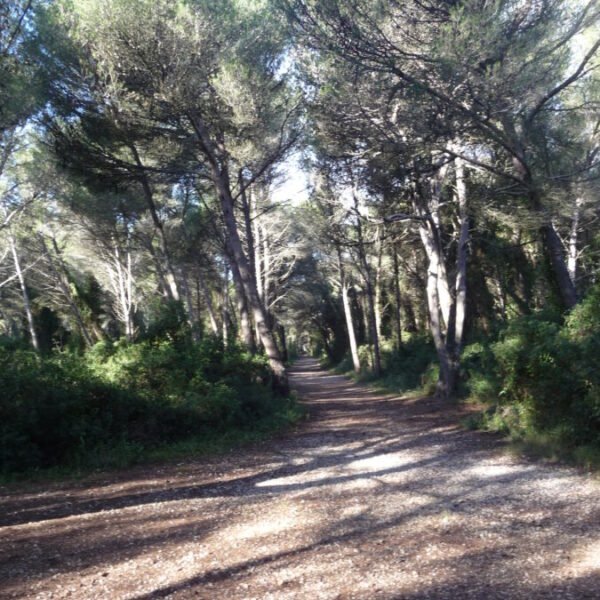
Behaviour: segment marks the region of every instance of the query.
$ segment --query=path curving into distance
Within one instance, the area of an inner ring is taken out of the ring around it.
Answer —
[[[311,419],[279,438],[223,456],[154,467],[146,466],[76,482],[28,486],[0,490],[0,598],[153,599],[157,598],[254,599],[387,599],[600,598],[600,487],[597,480],[569,468],[527,462],[504,453],[498,437],[461,430],[458,409],[446,409],[434,399],[407,400],[382,394],[320,369],[316,360],[303,358],[291,370],[291,381],[309,407]]]

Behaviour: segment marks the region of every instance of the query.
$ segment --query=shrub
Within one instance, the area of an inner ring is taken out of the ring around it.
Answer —
[[[253,423],[274,413],[280,404],[270,385],[271,375],[265,358],[250,355],[234,344],[224,348],[222,341],[211,337],[196,345],[180,337],[171,339],[152,338],[134,344],[102,342],[83,355],[59,351],[43,358],[30,351],[0,348],[0,471],[8,472],[81,462],[88,455],[98,455],[101,448],[116,446],[138,449],[212,432],[220,432],[232,427],[252,427]]]
[[[600,371],[597,367],[597,357],[600,351],[600,290],[595,288],[581,304],[576,307],[562,325],[542,314],[522,317],[511,322],[501,334],[498,341],[489,345],[474,345],[465,349],[463,363],[468,379],[468,389],[475,398],[495,401],[496,408],[485,413],[482,423],[485,428],[509,432],[513,437],[526,440],[545,440],[566,449],[575,449],[584,447],[600,448]]]

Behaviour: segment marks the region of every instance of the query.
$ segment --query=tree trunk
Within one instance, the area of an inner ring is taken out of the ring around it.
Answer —
[[[279,323],[277,326],[277,330],[280,342],[281,348],[282,357],[285,362],[287,362],[289,358],[288,350],[287,345],[287,341],[285,327]]]
[[[346,323],[354,371],[359,374],[361,368],[354,326],[350,301],[348,293],[348,288],[344,266],[342,260],[341,252],[338,246],[337,250],[338,258],[338,267],[340,279],[344,312]]]
[[[265,309],[259,297],[255,278],[243,249],[234,213],[234,202],[231,192],[228,171],[224,161],[219,161],[212,143],[202,122],[196,118],[190,118],[203,151],[210,164],[212,180],[218,194],[224,221],[233,255],[233,261],[237,264],[246,297],[269,361],[270,366],[274,373],[277,385],[283,393],[288,393],[289,387],[285,367],[270,327]]]
[[[382,270],[383,248],[383,243],[380,230],[378,227],[377,236],[378,241],[377,246],[377,262],[375,274],[375,317],[377,336],[378,340],[381,340],[382,315],[383,311],[382,302]]]
[[[235,262],[231,245],[227,240],[226,247],[226,252],[231,266],[231,270],[235,288],[238,312],[240,317],[240,337],[242,342],[252,354],[256,353],[256,345],[250,316],[248,308],[248,304],[240,272],[236,262]]]
[[[548,256],[553,275],[563,304],[566,309],[572,309],[577,303],[577,296],[575,288],[570,276],[564,256],[562,242],[552,223],[542,225],[540,231],[546,252]]]
[[[207,286],[201,273],[197,273],[197,283],[199,288],[203,295],[210,322],[212,332],[215,336],[219,334],[219,329],[217,320],[214,309],[210,291]]]
[[[456,296],[454,353],[457,359],[462,349],[464,334],[467,300],[467,265],[468,245],[470,237],[469,230],[469,221],[467,207],[467,194],[464,163],[463,159],[457,158],[455,161],[456,179],[456,192],[458,204],[460,225],[456,263]]]
[[[115,240],[114,253],[114,262],[116,270],[116,281],[112,284],[117,296],[120,307],[119,311],[121,320],[125,327],[125,336],[128,341],[132,341],[135,333],[133,319],[133,294],[131,264],[131,256],[129,250],[127,250],[126,265],[122,263],[121,256],[117,242]],[[112,275],[109,272],[109,276],[113,279]]]
[[[444,339],[440,320],[441,312],[438,281],[439,271],[438,256],[437,252],[429,251],[429,258],[427,282],[427,297],[429,313],[430,328],[439,361],[440,371],[437,389],[437,394],[446,399],[450,397],[455,387],[455,373],[450,360]],[[426,226],[420,225],[419,230],[424,247],[432,246],[436,242],[432,238],[430,231]]]
[[[180,277],[181,283],[184,293],[188,316],[188,320],[192,334],[192,338],[197,344],[200,340],[200,324],[199,315],[196,309],[196,305],[194,304],[187,276],[184,272],[181,272]]]
[[[14,263],[15,270],[20,284],[22,295],[24,308],[26,315],[30,335],[32,344],[36,352],[40,351],[39,342],[35,328],[33,315],[30,302],[29,296],[19,258],[15,239],[12,233],[9,233],[8,239]]]
[[[224,347],[227,347],[229,339],[229,332],[228,328],[229,314],[228,315],[229,307],[229,272],[228,268],[225,268],[223,287],[222,310],[222,338]]]
[[[368,316],[368,322],[373,350],[373,368],[375,376],[380,376],[382,371],[381,364],[381,358],[376,320],[375,299],[371,269],[367,257],[364,245],[362,226],[358,210],[358,199],[354,193],[354,204],[357,217],[358,252],[365,282],[365,288],[367,300]]]
[[[397,252],[395,245],[392,245],[392,252],[394,276],[394,284],[395,306],[394,317],[397,336],[397,350],[400,350],[402,344],[401,311],[401,303],[402,299],[401,294],[400,285],[399,266]]]
[[[453,301],[450,289],[442,244],[442,232],[439,213],[439,209],[441,201],[442,185],[448,169],[447,165],[440,169],[430,180],[430,188],[429,213],[430,214],[429,225],[433,231],[435,244],[432,246],[431,250],[437,253],[438,275],[437,283],[438,287],[438,295],[444,326],[447,330],[450,322],[450,312],[452,308]]]
[[[575,200],[575,204],[573,210],[572,221],[568,244],[568,257],[567,266],[570,278],[575,288],[576,288],[577,265],[578,259],[578,238],[581,207],[583,203],[582,197],[579,197]]]

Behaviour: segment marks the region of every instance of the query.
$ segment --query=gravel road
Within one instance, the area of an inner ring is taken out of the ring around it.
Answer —
[[[156,598],[255,599],[391,599],[600,598],[600,487],[596,479],[570,468],[524,461],[505,452],[502,441],[492,435],[465,431],[459,427],[460,408],[448,408],[431,398],[409,400],[388,396],[321,370],[313,359],[300,359],[291,371],[292,381],[309,408],[310,419],[276,439],[222,456],[106,474],[77,482],[0,488],[0,598],[152,599]]]

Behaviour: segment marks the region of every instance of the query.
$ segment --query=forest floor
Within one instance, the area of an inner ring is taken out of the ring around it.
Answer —
[[[76,482],[19,485],[0,490],[0,598],[151,599],[155,598],[256,599],[329,599],[600,598],[600,487],[596,479],[570,468],[527,461],[502,451],[503,443],[497,436],[463,430],[458,423],[465,409],[445,407],[432,398],[404,399],[383,394],[322,370],[313,359],[300,359],[292,370],[292,381],[309,409],[310,419],[276,439],[218,457],[98,475]]]

